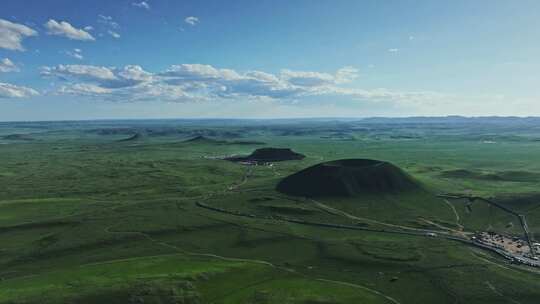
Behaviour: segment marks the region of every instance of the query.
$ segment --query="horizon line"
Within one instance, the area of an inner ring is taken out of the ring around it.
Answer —
[[[156,118],[111,118],[67,119],[35,120],[0,120],[0,123],[18,123],[41,122],[82,122],[105,121],[153,121],[166,120],[171,121],[175,120],[196,121],[210,120],[247,121],[265,121],[288,120],[357,120],[380,119],[434,119],[453,118],[476,119],[488,118],[503,119],[540,119],[540,116],[530,116],[510,115],[506,116],[500,115],[481,115],[477,116],[455,115],[413,115],[409,116],[369,116],[361,117],[327,116],[301,117],[284,117],[266,118],[248,117],[244,118],[232,117],[200,117]]]

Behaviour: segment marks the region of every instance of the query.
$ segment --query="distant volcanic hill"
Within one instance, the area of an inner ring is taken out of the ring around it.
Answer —
[[[256,150],[251,154],[247,156],[231,157],[226,159],[232,161],[242,161],[265,162],[274,162],[292,160],[300,160],[306,157],[305,155],[295,152],[288,148],[261,148]]]
[[[136,133],[131,136],[130,137],[118,140],[120,142],[136,141],[142,139],[143,137],[144,136],[140,133]]]
[[[220,140],[212,138],[207,137],[202,135],[198,135],[196,136],[183,141],[184,143],[203,144],[229,145],[261,145],[265,144],[264,142],[254,141],[244,140],[238,141],[234,141]]]
[[[198,135],[196,136],[191,138],[184,141],[185,142],[211,142],[215,141],[215,140],[208,138],[202,135]]]
[[[19,140],[28,141],[35,140],[30,135],[26,134],[11,134],[3,137],[3,139],[10,140]]]
[[[195,135],[197,136],[188,139],[184,141],[184,143],[203,144],[227,144],[227,142],[225,141],[207,137],[203,135]]]
[[[397,193],[419,189],[420,185],[411,177],[399,168],[390,163],[382,161],[366,159],[346,159],[322,163],[302,170],[283,179],[277,186],[277,190],[283,193],[296,196],[314,197],[333,196],[349,197],[364,194],[374,194]]]

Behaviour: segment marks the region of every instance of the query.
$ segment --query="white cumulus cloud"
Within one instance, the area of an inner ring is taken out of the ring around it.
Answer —
[[[82,83],[78,83],[80,84],[75,84],[67,86],[62,86],[59,90],[60,93],[67,94],[75,95],[90,96],[96,96],[100,95],[109,94],[113,91],[110,89],[104,88],[94,84]]]
[[[136,65],[130,65],[119,68],[87,65],[60,65],[52,67],[42,67],[41,75],[57,78],[66,82],[59,93],[80,94],[86,96],[96,96],[107,99],[137,100],[146,99],[150,96],[171,101],[182,101],[228,99],[237,97],[254,98],[289,99],[302,96],[319,95],[329,92],[333,94],[340,94],[335,87],[340,83],[352,80],[356,77],[357,70],[350,67],[341,68],[334,74],[316,72],[283,70],[280,74],[273,74],[260,71],[253,71],[241,72],[230,69],[223,69],[203,64],[180,64],[171,66],[163,72],[151,73]]]
[[[116,78],[112,71],[108,68],[104,67],[87,65],[60,65],[53,67],[42,67],[41,74],[45,76],[54,76],[66,80],[74,78],[75,79],[87,81],[104,81],[115,80]]]
[[[150,5],[146,1],[142,1],[140,2],[133,2],[132,5],[136,7],[147,9],[147,10],[150,9]]]
[[[41,75],[49,77],[53,77],[73,83],[91,83],[104,88],[118,88],[134,86],[143,82],[151,81],[152,77],[152,74],[143,70],[142,67],[135,65],[129,65],[122,68],[108,67],[88,65],[60,65],[53,67],[43,67],[41,70]]]
[[[235,71],[228,69],[217,69],[210,65],[196,64],[182,64],[178,65],[173,65],[168,69],[160,75],[183,79],[190,80],[196,80],[215,79],[222,78],[227,79],[240,77]]]
[[[294,85],[301,86],[309,87],[322,86],[333,84],[335,82],[335,78],[332,74],[316,72],[304,71],[300,71],[282,70],[281,75],[283,79]]]
[[[22,46],[22,42],[25,38],[38,35],[36,31],[29,27],[24,25],[15,23],[2,19],[0,19],[0,48],[11,50],[25,51],[24,47]]]
[[[84,96],[113,101],[156,101],[183,102],[241,100],[276,100],[282,102],[296,103],[300,100],[308,100],[312,98],[333,100],[337,97],[343,97],[351,101],[366,102],[392,102],[414,104],[430,102],[434,100],[440,100],[445,97],[435,92],[421,91],[405,92],[377,89],[368,90],[340,86],[344,83],[349,83],[358,77],[358,70],[352,67],[344,67],[332,73],[327,73],[312,71],[297,71],[286,69],[277,74],[268,73],[263,71],[238,71],[231,69],[225,69],[203,64],[180,64],[171,66],[162,72],[152,73],[137,65],[129,65],[122,67],[109,67],[86,65],[62,65],[42,68],[42,75],[59,79],[64,82],[56,93]]]
[[[71,51],[67,51],[64,53],[69,56],[76,59],[83,60],[84,58],[83,54],[81,49],[76,48]]]
[[[0,72],[18,72],[19,70],[19,68],[8,58],[3,58],[5,59],[0,60]]]
[[[336,83],[345,83],[350,82],[358,78],[359,70],[355,68],[350,66],[346,66],[346,67],[341,68],[336,72],[335,79]]]
[[[188,16],[190,17],[186,17],[184,20],[186,23],[192,25],[190,26],[194,26],[198,24],[199,22],[199,18],[194,16]]]
[[[108,34],[114,38],[117,39],[118,39],[122,36],[120,34],[114,31],[110,30],[108,30]]]
[[[0,98],[24,98],[39,95],[39,93],[35,90],[27,87],[14,85],[13,84],[5,83],[0,82]]]
[[[78,29],[74,27],[69,23],[65,21],[58,22],[54,19],[50,19],[50,20],[46,22],[44,26],[48,29],[47,34],[52,35],[62,36],[73,40],[90,41],[94,41],[95,39],[91,34],[86,31],[82,29]]]
[[[356,68],[348,66],[338,69],[335,74],[324,73],[308,71],[301,71],[281,70],[281,77],[289,82],[294,85],[310,87],[315,86],[330,86],[338,84],[350,82],[357,78],[359,72]]]
[[[118,23],[113,20],[112,16],[100,15],[102,14],[98,15],[98,23],[102,24],[111,28],[116,29],[120,27]]]

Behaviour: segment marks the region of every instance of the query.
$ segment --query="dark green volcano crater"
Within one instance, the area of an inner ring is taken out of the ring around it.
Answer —
[[[414,179],[398,167],[390,163],[378,160],[362,159],[342,159],[318,164],[300,171],[285,178],[277,185],[277,190],[283,193],[296,196],[314,197],[327,196],[355,196],[365,194],[390,194],[416,190],[421,187]]]

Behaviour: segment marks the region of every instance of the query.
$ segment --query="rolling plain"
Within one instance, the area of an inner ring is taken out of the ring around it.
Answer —
[[[474,195],[491,199],[526,216],[532,236],[540,234],[540,120],[523,118],[447,118],[431,118],[341,120],[333,119],[280,120],[177,120],[29,122],[0,123],[0,303],[301,303],[306,304],[363,303],[538,303],[540,292],[540,269],[514,264],[492,252],[446,236],[470,235],[483,230],[521,238],[519,220],[486,203],[440,198],[441,193]],[[280,148],[294,156],[287,160],[245,158],[260,148]]]

